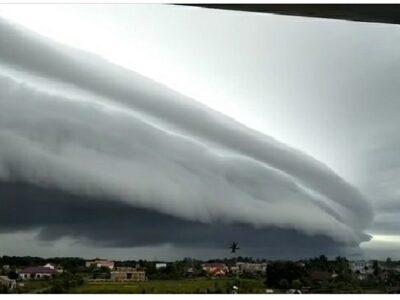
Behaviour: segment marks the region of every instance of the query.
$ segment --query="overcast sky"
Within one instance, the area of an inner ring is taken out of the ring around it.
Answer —
[[[400,200],[400,139],[398,135],[400,103],[397,98],[400,91],[400,26],[284,16],[165,5],[0,5],[0,190],[2,195],[0,217],[0,254],[126,258],[172,259],[188,256],[206,257],[229,256],[227,246],[234,239],[241,244],[242,254],[268,258],[299,258],[322,254],[355,257],[398,258]]]

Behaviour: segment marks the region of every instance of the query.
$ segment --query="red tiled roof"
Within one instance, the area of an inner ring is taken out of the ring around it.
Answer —
[[[55,274],[57,273],[56,270],[46,267],[38,266],[34,266],[36,267],[28,267],[20,271],[20,273],[36,274],[38,273],[51,274]]]

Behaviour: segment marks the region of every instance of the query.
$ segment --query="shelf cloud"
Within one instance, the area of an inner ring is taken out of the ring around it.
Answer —
[[[167,243],[180,246],[224,247],[230,238],[243,241],[255,249],[267,249],[267,245],[285,239],[281,242],[301,250],[298,255],[324,251],[356,250],[360,243],[370,238],[364,231],[372,223],[373,213],[371,205],[358,189],[347,182],[323,163],[289,145],[247,127],[234,120],[150,79],[111,63],[96,55],[62,45],[0,19],[0,165],[1,216],[0,231],[9,232],[39,228],[41,239],[50,240],[65,236],[88,240],[97,245],[134,247]],[[309,250],[309,241],[314,241],[315,250]]]

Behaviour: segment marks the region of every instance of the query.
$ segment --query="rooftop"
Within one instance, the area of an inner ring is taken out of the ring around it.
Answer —
[[[54,274],[58,273],[55,270],[48,267],[36,266],[32,267],[28,267],[20,271],[20,273],[36,274],[39,273]]]

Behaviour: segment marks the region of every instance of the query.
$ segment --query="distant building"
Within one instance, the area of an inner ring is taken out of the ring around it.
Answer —
[[[55,265],[51,263],[46,263],[48,264],[44,265],[44,267],[51,268],[52,269],[56,269],[56,266]]]
[[[16,280],[10,279],[6,276],[0,276],[0,286],[3,286],[7,287],[8,291],[14,291],[16,288]]]
[[[32,279],[38,279],[53,278],[57,273],[57,271],[53,269],[46,267],[41,266],[37,266],[35,267],[28,267],[20,271],[19,275],[23,280]]]
[[[354,276],[356,279],[361,281],[366,280],[371,276],[370,274],[362,273],[355,273]]]
[[[146,280],[146,276],[145,271],[136,269],[137,268],[125,267],[118,267],[113,271],[111,273],[111,280],[116,281],[144,281]]]
[[[208,276],[217,277],[219,277],[226,276],[229,270],[227,266],[225,264],[219,263],[207,263],[202,265],[203,270],[207,273]]]
[[[167,266],[167,264],[165,263],[156,263],[155,267],[157,268],[155,269],[166,268]]]
[[[107,267],[112,270],[113,268],[114,270],[114,263],[113,261],[97,259],[95,260],[87,261],[85,262],[85,266],[89,268],[90,267],[96,267],[98,268],[103,267]]]
[[[362,260],[358,261],[353,261],[349,263],[350,268],[353,273],[362,274],[373,274],[373,262],[371,261],[367,261]]]
[[[400,273],[400,266],[389,266],[381,265],[379,266],[382,270],[387,271],[397,272]]]
[[[297,266],[304,268],[306,265],[304,262],[300,261],[298,263],[297,261]]]
[[[255,274],[258,273],[263,273],[266,271],[267,267],[267,263],[253,263],[241,262],[237,262],[235,271],[238,271],[240,274],[245,273]]]
[[[59,265],[57,266],[51,263],[46,263],[48,264],[44,265],[44,267],[49,268],[55,270],[56,270],[57,273],[63,273],[63,268],[60,266]]]

